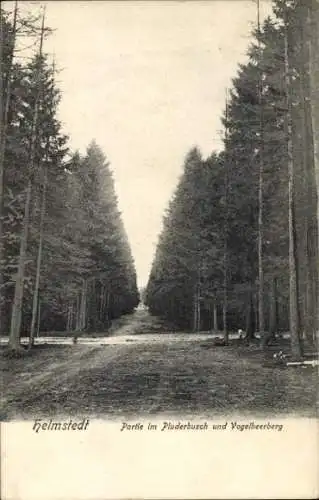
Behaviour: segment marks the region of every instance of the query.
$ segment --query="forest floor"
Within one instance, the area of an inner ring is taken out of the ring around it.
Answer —
[[[290,347],[286,340],[270,347],[267,353],[262,352],[257,343],[248,347],[236,339],[232,339],[229,346],[215,346],[211,335],[207,333],[199,334],[176,333],[161,321],[151,316],[144,310],[137,310],[134,314],[125,316],[115,323],[105,339],[98,338],[91,342],[79,341],[75,346],[41,342],[19,359],[5,356],[6,348],[2,346],[0,352],[2,388],[0,420],[27,419],[37,417],[95,417],[112,419],[149,416],[218,417],[234,415],[262,417],[289,416],[316,416],[316,399],[317,369],[311,366],[295,367],[273,364],[273,353],[283,349],[287,353]]]

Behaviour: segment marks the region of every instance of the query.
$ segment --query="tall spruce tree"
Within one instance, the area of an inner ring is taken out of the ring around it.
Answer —
[[[316,88],[314,84],[316,61],[312,48],[318,42],[313,30],[317,17],[316,2],[275,0],[274,5],[274,16],[267,18],[253,34],[253,40],[248,51],[248,63],[240,65],[231,90],[227,116],[222,119],[228,131],[224,149],[210,173],[211,179],[217,174],[219,187],[223,185],[225,166],[228,170],[228,258],[231,277],[228,288],[228,311],[227,318],[230,328],[244,328],[247,333],[247,341],[251,339],[258,324],[262,324],[260,314],[265,315],[263,345],[268,343],[279,330],[291,330],[292,352],[298,357],[301,353],[301,337],[310,342],[315,333],[318,281],[318,232],[317,198],[315,179],[316,130],[314,113]],[[183,321],[180,312],[193,310],[190,282],[191,266],[187,263],[183,279],[177,258],[182,243],[185,256],[195,245],[195,234],[214,228],[217,240],[216,250],[223,239],[223,224],[219,222],[225,219],[226,204],[223,196],[216,197],[203,188],[199,197],[209,216],[203,226],[193,217],[197,210],[189,203],[197,188],[198,180],[192,179],[188,182],[188,196],[184,198],[178,193],[186,181],[185,171],[166,215],[146,293],[147,302],[154,314],[167,315],[182,325],[191,326],[193,315],[183,313]],[[222,300],[217,290],[221,290],[221,282],[217,271],[210,274],[212,282],[209,288],[221,306]],[[222,269],[222,253],[216,253],[210,266]],[[256,297],[258,288],[262,292],[264,305],[262,314]],[[184,229],[194,219],[194,228],[188,240]],[[209,316],[201,315],[203,328],[210,326]],[[260,287],[260,271],[261,257],[264,286]],[[262,227],[257,217],[262,207]],[[192,206],[193,213],[185,211],[186,204]],[[177,210],[182,216],[177,226]],[[262,115],[262,134],[259,122]],[[219,321],[215,310],[215,324]]]

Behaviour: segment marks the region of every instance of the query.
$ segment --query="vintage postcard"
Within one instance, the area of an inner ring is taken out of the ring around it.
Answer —
[[[319,59],[319,4],[318,0],[60,1],[9,1],[1,4],[0,277],[1,443],[1,497],[5,500],[43,500],[317,498],[319,494],[317,396],[319,319],[318,315]]]

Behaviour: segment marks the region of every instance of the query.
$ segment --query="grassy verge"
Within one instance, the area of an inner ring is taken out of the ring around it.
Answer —
[[[104,346],[38,346],[24,358],[14,359],[1,358],[4,386],[1,419],[40,417],[38,416],[92,416],[111,417],[156,415],[203,416],[210,417],[233,414],[242,415],[292,415],[315,416],[317,372],[313,367],[288,367],[273,363],[272,354],[279,346],[273,346],[265,355],[256,344],[249,347],[234,343],[226,347],[215,347],[211,341],[182,341],[167,342],[163,342]]]

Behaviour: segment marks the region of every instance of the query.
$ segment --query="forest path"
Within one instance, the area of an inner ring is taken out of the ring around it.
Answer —
[[[70,380],[77,377],[82,371],[88,368],[103,366],[121,356],[125,347],[125,340],[123,337],[124,345],[118,346],[119,337],[137,334],[143,327],[149,329],[158,324],[155,317],[150,316],[146,310],[138,310],[132,314],[124,316],[117,321],[109,333],[110,337],[95,338],[90,344],[80,343],[71,346],[65,345],[56,352],[55,348],[63,346],[49,346],[36,359],[37,368],[36,373],[33,368],[35,355],[39,353],[37,348],[26,357],[15,359],[6,359],[1,356],[1,366],[3,389],[0,399],[0,408],[10,403],[11,399],[10,394],[14,393],[14,399],[18,400],[28,393],[33,392],[38,392],[38,387],[45,386],[51,381],[59,380],[61,387]],[[112,345],[112,350],[100,349],[104,339],[108,340],[108,345]],[[44,339],[48,344],[50,339]],[[118,339],[113,341],[114,336]]]
[[[309,416],[315,413],[317,376],[314,368],[286,369],[265,364],[264,354],[255,346],[248,347],[236,345],[225,347],[216,347],[207,334],[174,333],[159,320],[141,309],[114,322],[110,337],[96,338],[91,344],[81,344],[82,338],[77,345],[38,345],[27,355],[21,358],[0,357],[3,372],[2,379],[1,420],[40,418],[74,417],[125,418],[161,415],[214,416],[229,414],[280,414],[294,413]]]
[[[133,314],[123,316],[114,322],[114,327],[111,327],[109,334],[112,337],[117,336],[123,336],[141,334],[147,334],[156,332],[160,332],[167,328],[164,321],[156,317],[151,315],[146,308],[138,307]]]

